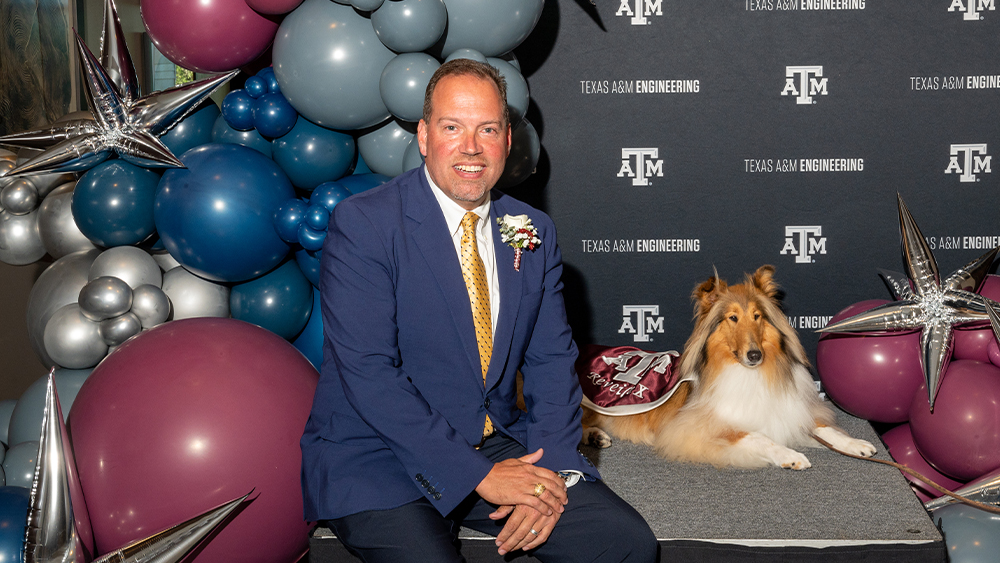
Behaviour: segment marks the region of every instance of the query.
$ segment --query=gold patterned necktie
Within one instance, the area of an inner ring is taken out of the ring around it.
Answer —
[[[479,216],[473,212],[467,212],[462,220],[463,233],[461,240],[461,266],[471,305],[476,333],[484,385],[492,352],[492,323],[489,288],[486,278],[485,267],[478,251],[475,229]],[[493,433],[493,424],[487,414],[483,434],[484,438]]]

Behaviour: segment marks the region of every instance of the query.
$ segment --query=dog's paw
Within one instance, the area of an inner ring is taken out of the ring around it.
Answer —
[[[795,450],[789,449],[781,455],[777,461],[777,464],[784,468],[796,470],[802,470],[810,468],[811,464],[805,455]]]
[[[852,439],[846,443],[842,449],[848,453],[864,457],[870,457],[876,453],[876,447],[867,441],[859,439]]]
[[[608,434],[599,428],[593,427],[585,428],[584,427],[582,441],[585,444],[593,447],[602,449],[610,447],[612,444],[612,439]]]

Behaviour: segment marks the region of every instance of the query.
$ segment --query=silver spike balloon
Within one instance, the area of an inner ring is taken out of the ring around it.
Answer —
[[[817,332],[830,333],[907,330],[921,327],[921,362],[924,373],[931,413],[943,374],[951,357],[953,325],[989,320],[987,307],[1000,307],[999,303],[972,292],[980,288],[1000,248],[993,249],[956,271],[942,283],[936,261],[916,223],[900,196],[897,193],[903,261],[910,281],[894,280],[893,284],[901,288],[893,294],[899,301],[890,303],[828,325]],[[911,293],[905,293],[911,283],[913,288]]]
[[[995,307],[991,304],[987,304],[987,312],[990,318],[991,325],[994,335],[998,342],[1000,342],[1000,314]]]
[[[55,123],[46,127],[3,136],[1,141],[5,144],[23,148],[46,149],[60,142],[83,135],[94,133],[100,131],[93,118],[89,119],[78,119]]]
[[[1000,508],[1000,470],[995,470],[954,491],[954,493],[972,500]],[[949,496],[945,495],[924,503],[925,507],[929,512],[960,501]]]
[[[908,278],[903,274],[898,272],[882,269],[878,269],[879,276],[881,277],[892,295],[894,300],[905,300],[913,298],[914,294]]]
[[[130,103],[139,98],[139,86],[135,70],[125,39],[115,5],[113,0],[105,0],[104,27],[101,42],[101,51],[100,64],[107,72],[112,81],[118,88],[125,102]]]
[[[36,469],[30,492],[24,550],[24,563],[84,563],[92,558],[94,548],[93,533],[71,446],[66,429],[56,388],[53,368],[48,377],[45,403]]]

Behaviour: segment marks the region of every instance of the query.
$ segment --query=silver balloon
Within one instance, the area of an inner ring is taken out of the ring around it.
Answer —
[[[101,321],[99,330],[102,338],[109,347],[116,347],[137,334],[142,331],[142,325],[140,320],[133,312],[127,312],[117,317]]]
[[[229,297],[230,291],[229,287],[208,281],[195,275],[182,267],[178,267],[166,272],[163,276],[162,290],[168,296],[173,310],[171,320],[199,317],[230,317]]]
[[[953,492],[959,495],[981,503],[988,504],[1000,509],[1000,469],[989,472]],[[959,502],[959,501],[949,496],[945,495],[924,503],[925,509],[932,511]]]
[[[30,180],[22,178],[16,178],[0,191],[0,207],[11,214],[21,215],[29,213],[37,208],[40,198],[37,190]]]
[[[52,315],[45,328],[43,339],[46,351],[56,364],[65,368],[78,369],[93,367],[106,356],[108,349],[100,334],[99,324],[87,318],[81,310],[79,305],[74,303],[61,308]]]
[[[101,40],[101,51],[100,64],[107,72],[111,80],[117,87],[126,103],[130,103],[139,98],[139,85],[136,73],[125,39],[116,8],[113,0],[106,0],[105,4],[103,33]]]
[[[90,270],[89,279],[93,280],[99,277],[108,276],[119,278],[133,288],[146,284],[154,285],[158,287],[162,286],[162,273],[158,265],[149,253],[139,248],[130,246],[121,246],[106,250],[95,260]]]
[[[382,100],[391,113],[397,118],[405,121],[418,122],[422,116],[425,92],[431,77],[441,64],[427,53],[405,53],[395,57],[383,69],[379,84],[379,89]]]
[[[46,196],[39,207],[38,216],[38,228],[42,243],[49,255],[56,259],[81,250],[90,250],[97,247],[80,231],[73,216],[71,204],[76,183],[70,182],[60,186]]]
[[[416,134],[405,128],[401,122],[395,119],[391,119],[385,124],[372,131],[360,136],[357,141],[358,150],[367,165],[373,172],[389,176],[397,176],[403,172],[403,157],[407,147]]]
[[[16,179],[13,177],[7,177],[7,174],[16,167],[16,157],[12,156],[7,158],[0,157],[0,188],[5,187]],[[3,152],[9,152],[8,150]]]
[[[42,198],[49,194],[53,189],[66,183],[76,181],[76,175],[72,173],[51,173],[49,174],[34,174],[30,176],[32,181]],[[16,160],[16,164],[21,165],[38,155],[41,154],[42,150],[27,148],[20,148],[17,153]],[[53,140],[51,144],[56,143]]]
[[[133,291],[127,283],[117,277],[109,276],[102,276],[92,280],[81,290],[78,302],[84,315],[90,319],[98,322],[124,315],[131,309],[133,301]]]
[[[502,59],[492,57],[487,59],[488,63],[499,71],[506,81],[506,94],[510,117],[510,123],[512,127],[516,127],[527,112],[530,101],[528,85],[525,79],[515,67]]]
[[[167,250],[152,250],[151,254],[153,258],[160,267],[162,271],[166,272],[181,265]]]
[[[133,291],[133,298],[131,311],[138,319],[143,329],[151,328],[164,322],[169,318],[170,308],[170,302],[163,290],[155,286],[146,284],[138,287]]]
[[[15,215],[7,211],[0,212],[0,262],[12,265],[26,265],[36,262],[46,254],[40,238],[37,222],[37,210],[24,215]]]
[[[95,250],[77,252],[58,259],[43,272],[36,281],[29,294],[26,314],[29,340],[36,354],[45,366],[50,367],[55,363],[45,350],[43,339],[45,327],[54,313],[65,305],[77,303],[80,291],[88,282],[88,275],[92,264],[101,251]]]
[[[447,23],[447,8],[442,0],[391,0],[383,3],[379,9],[371,14],[371,23],[380,41],[388,48],[399,53],[424,51],[434,45],[444,33]]]

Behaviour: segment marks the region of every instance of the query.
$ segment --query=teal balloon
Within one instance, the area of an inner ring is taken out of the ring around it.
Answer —
[[[445,62],[457,59],[468,59],[483,63],[487,63],[487,56],[477,50],[468,48],[461,48],[454,51],[446,57]]]
[[[318,205],[326,208],[328,212],[332,212],[336,205],[341,201],[353,194],[344,186],[342,182],[329,182],[321,185],[316,188],[311,195],[309,201],[310,205]]]
[[[309,204],[299,199],[290,199],[278,207],[274,215],[274,221],[275,229],[281,239],[288,243],[296,243],[298,230],[299,226],[303,220]]]
[[[74,220],[80,231],[97,246],[110,247],[138,244],[155,232],[153,209],[155,191],[161,177],[159,172],[133,165],[118,158],[104,162],[87,171],[77,183],[73,193],[71,206]]]
[[[14,445],[8,450],[2,464],[6,479],[6,486],[30,487],[33,481],[39,445],[39,441],[29,441]]]
[[[365,174],[369,174],[373,173],[364,161],[363,157],[359,154],[358,154],[352,173],[356,175]]]
[[[295,125],[298,118],[297,113],[280,92],[274,92],[265,94],[253,101],[253,123],[258,132],[265,137],[274,138],[280,137],[288,133]]]
[[[384,0],[351,0],[352,5],[359,10],[364,11],[370,12],[378,9],[382,5]]]
[[[356,154],[356,143],[352,136],[317,125],[300,116],[291,131],[272,142],[273,158],[296,187],[310,191],[325,182],[337,180],[348,172]]]
[[[212,132],[212,142],[222,144],[233,144],[245,146],[259,152],[268,158],[272,158],[272,142],[266,139],[255,129],[251,129],[248,131],[240,131],[233,128],[228,124],[224,118],[220,115],[216,120]]]
[[[46,396],[47,376],[43,376],[33,382],[29,388],[23,392],[12,412],[8,428],[9,445],[13,446],[26,442],[37,442],[40,438],[41,429]],[[93,369],[76,370],[57,368],[55,372],[56,387],[65,422],[68,418],[73,403],[81,387]]]
[[[308,322],[300,334],[291,342],[313,365],[317,370],[321,369],[323,357],[323,326],[321,310],[321,299],[319,289],[314,289],[312,299],[312,311]]]
[[[443,35],[448,22],[447,9],[442,0],[390,0],[383,3],[371,16],[371,22],[374,30],[380,41],[391,50],[401,53],[423,51],[433,46]]]
[[[8,435],[9,424],[15,407],[17,403],[17,399],[9,399],[0,401],[0,441],[5,446],[9,445]]]
[[[440,63],[433,57],[424,53],[404,53],[393,58],[383,69],[380,80],[380,93],[383,101],[393,116],[403,121],[416,122],[421,119],[426,88],[434,72],[440,67]]]
[[[532,124],[526,119],[522,119],[512,132],[511,150],[506,161],[505,168],[497,184],[498,187],[505,188],[518,185],[527,179],[533,172],[539,160],[541,147],[537,133]]]
[[[419,167],[424,163],[424,158],[419,149],[419,144],[414,138],[407,147],[404,153],[403,160],[403,172]]]
[[[499,58],[487,58],[488,63],[498,70],[505,79],[507,89],[506,93],[511,125],[516,126],[527,112],[530,102],[529,89],[526,81],[519,71],[511,64]]]
[[[30,502],[30,491],[27,487],[11,486],[1,486],[0,491],[0,562],[23,562],[24,543],[27,523],[27,514]]]
[[[359,14],[354,8],[324,0],[307,0],[282,20],[273,45],[273,67],[282,92],[293,107],[303,116],[316,124],[333,129],[351,130],[374,126],[390,116],[379,94],[379,81],[382,69],[396,55],[378,40],[369,19]]]
[[[337,182],[347,189],[354,195],[381,185],[393,178],[385,175],[374,173],[369,174],[357,174],[343,177]]]
[[[233,286],[230,295],[231,317],[258,325],[288,340],[295,338],[305,326],[309,319],[312,308],[312,285],[302,272],[294,260],[289,260],[271,272],[251,281]]]
[[[222,115],[230,126],[239,131],[247,131],[254,128],[254,98],[243,89],[237,89],[229,92],[224,98],[221,110]]]
[[[996,561],[1000,548],[1000,515],[985,512],[963,504],[953,504],[933,511],[933,518],[940,526],[947,544],[948,559],[950,563],[975,563]]]
[[[320,281],[320,266],[319,253],[315,253],[302,249],[295,252],[295,260],[302,272],[313,286],[318,288]]]
[[[201,107],[178,123],[166,133],[159,138],[171,151],[175,155],[180,155],[195,147],[212,142],[212,134],[215,122],[222,113],[212,100],[206,100]]]
[[[404,127],[400,121],[392,119],[385,124],[359,137],[357,142],[359,151],[364,158],[367,165],[376,173],[392,177],[401,174],[403,170],[403,157],[406,149],[415,134]]]
[[[475,49],[488,57],[494,57],[512,50],[527,38],[541,16],[544,0],[447,0],[448,24],[446,31],[441,41],[431,49],[432,54],[439,53],[446,57],[458,49],[465,48]]]

